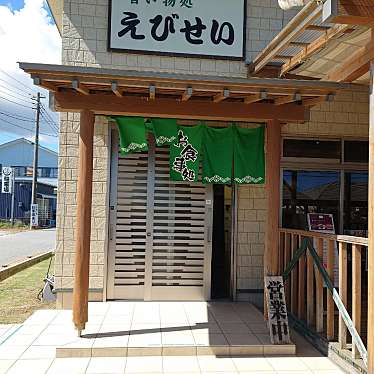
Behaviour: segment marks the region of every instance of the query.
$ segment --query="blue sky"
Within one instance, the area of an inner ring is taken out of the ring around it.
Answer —
[[[0,144],[22,137],[33,140],[35,111],[31,96],[40,90],[43,95],[48,96],[48,93],[35,87],[29,75],[19,69],[17,62],[21,61],[57,64],[61,64],[61,40],[45,0],[0,0],[0,50],[7,51],[0,57]],[[54,150],[58,149],[57,125],[59,121],[57,113],[51,112],[48,108],[48,98],[42,101],[46,113],[42,116],[40,142],[44,146]],[[47,116],[52,119],[53,123],[48,123]]]

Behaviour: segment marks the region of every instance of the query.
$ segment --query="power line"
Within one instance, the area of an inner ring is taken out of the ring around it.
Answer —
[[[35,122],[35,119],[33,117],[29,117],[18,114],[12,113],[7,111],[3,109],[1,109],[1,113],[6,114],[10,116],[18,117],[16,119],[26,120],[30,121]]]
[[[41,104],[42,110],[43,111],[44,111],[46,115],[53,123],[54,124],[58,127],[59,127],[59,126],[50,115],[46,109],[43,104]]]
[[[10,114],[5,113],[1,111],[0,110],[0,115],[2,115],[10,118],[15,119],[18,121],[29,122],[34,123],[35,121],[36,120],[29,118],[31,119],[27,119],[19,118],[17,116]]]
[[[13,85],[7,81],[1,78],[0,77],[0,81],[13,88],[14,89],[15,89],[23,93],[25,93],[25,90],[18,87],[14,85]],[[30,97],[33,96],[32,94],[28,93],[26,94],[30,96]]]
[[[1,72],[10,78],[15,81],[19,84],[26,88],[32,92],[32,94],[35,94],[35,91],[33,89],[22,82],[13,77],[6,72],[4,70],[0,69]]]
[[[6,121],[0,118],[0,121],[9,125],[14,126],[23,130],[30,131],[28,132],[34,133],[34,131],[25,127],[19,125],[12,122]],[[57,137],[57,135],[52,135],[42,132],[40,132],[40,134],[51,137]]]
[[[18,95],[24,99],[25,97],[28,100],[32,100],[32,99],[31,95],[21,94],[17,92],[16,92],[9,88],[5,86],[0,84],[0,88],[4,89],[11,92],[12,94],[17,95]]]
[[[22,100],[26,102],[26,100],[22,98],[18,97],[13,94],[7,93],[9,92],[0,91],[0,93],[2,93],[3,94],[11,97],[18,100]],[[32,103],[34,102],[30,101],[27,103],[34,104]]]
[[[45,108],[42,107],[41,114],[43,118],[50,127],[54,129],[57,133],[59,132],[59,128],[58,124],[56,124],[45,109]]]
[[[30,109],[34,109],[35,108],[25,105],[21,104],[9,99],[5,98],[1,96],[0,95],[0,99],[2,99],[17,105]]]
[[[50,127],[53,132],[57,135],[58,133],[57,129],[50,124],[50,123],[46,121],[45,123]],[[43,116],[42,112],[41,114],[40,112],[41,116]]]

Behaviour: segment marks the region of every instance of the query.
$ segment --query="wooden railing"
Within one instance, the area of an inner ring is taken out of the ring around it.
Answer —
[[[366,364],[367,356],[365,345],[367,326],[366,318],[367,314],[367,273],[362,267],[362,259],[366,253],[368,243],[366,238],[337,235],[323,234],[305,231],[286,229],[280,229],[280,274],[284,275],[286,297],[288,309],[294,318],[303,322],[312,330],[329,341],[338,341],[340,349],[352,349],[352,359],[361,358]],[[347,338],[347,330],[350,334]]]

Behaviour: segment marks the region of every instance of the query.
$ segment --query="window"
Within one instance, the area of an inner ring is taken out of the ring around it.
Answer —
[[[57,178],[58,174],[58,170],[57,168],[41,167],[43,168],[38,168],[38,177],[53,178]]]
[[[345,140],[344,143],[344,161],[347,162],[351,162],[368,163],[369,161],[369,143],[366,141],[351,141]]]
[[[344,234],[356,236],[367,236],[368,220],[368,172],[345,172],[344,205]]]
[[[285,170],[283,174],[283,191],[282,214],[283,227],[304,230],[308,230],[307,219],[307,213],[326,213],[333,214],[335,227],[339,227],[340,179],[340,172],[331,171],[312,171],[290,170]]]
[[[319,140],[291,139],[284,139],[283,146],[283,156],[290,158],[314,158],[336,160],[341,160],[341,141]]]

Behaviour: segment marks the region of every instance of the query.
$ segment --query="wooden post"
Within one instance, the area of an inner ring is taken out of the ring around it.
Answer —
[[[368,322],[367,348],[368,352],[368,373],[374,373],[374,182],[374,113],[374,64],[372,61],[370,68],[371,75],[370,86],[370,97],[369,120],[369,180],[368,187],[369,191],[368,204]]]
[[[335,306],[334,301],[330,292],[327,292],[327,319],[326,323],[327,327],[327,339],[331,342],[334,338],[334,318]],[[327,267],[327,271],[332,281],[334,282],[334,260],[335,262],[334,253],[335,241],[329,239],[328,244]]]
[[[320,272],[316,270],[315,274],[316,282],[316,332],[318,333],[322,333],[323,331],[323,280]],[[323,238],[319,238],[317,241],[317,253],[321,260],[322,262],[323,260],[323,248],[324,242]]]
[[[352,317],[353,323],[359,335],[361,334],[361,279],[361,246],[354,244],[352,246]],[[352,345],[352,358],[356,359],[360,358],[360,354],[353,340]]]
[[[347,243],[339,242],[339,295],[343,304],[347,309]],[[345,349],[347,344],[347,329],[344,321],[340,313],[339,316],[339,331],[338,340],[340,349]]]
[[[279,275],[277,274],[279,267],[279,220],[280,198],[280,167],[281,145],[281,123],[277,120],[272,120],[267,123],[267,136],[266,159],[266,180],[267,202],[267,216],[266,235],[264,259],[264,275]]]
[[[73,321],[80,337],[85,325],[88,320],[88,300],[89,278],[90,243],[91,225],[92,186],[93,164],[93,137],[95,116],[91,111],[85,110],[81,112],[80,121],[79,156],[79,168],[77,192],[77,222],[75,244],[75,271],[73,297]]]

